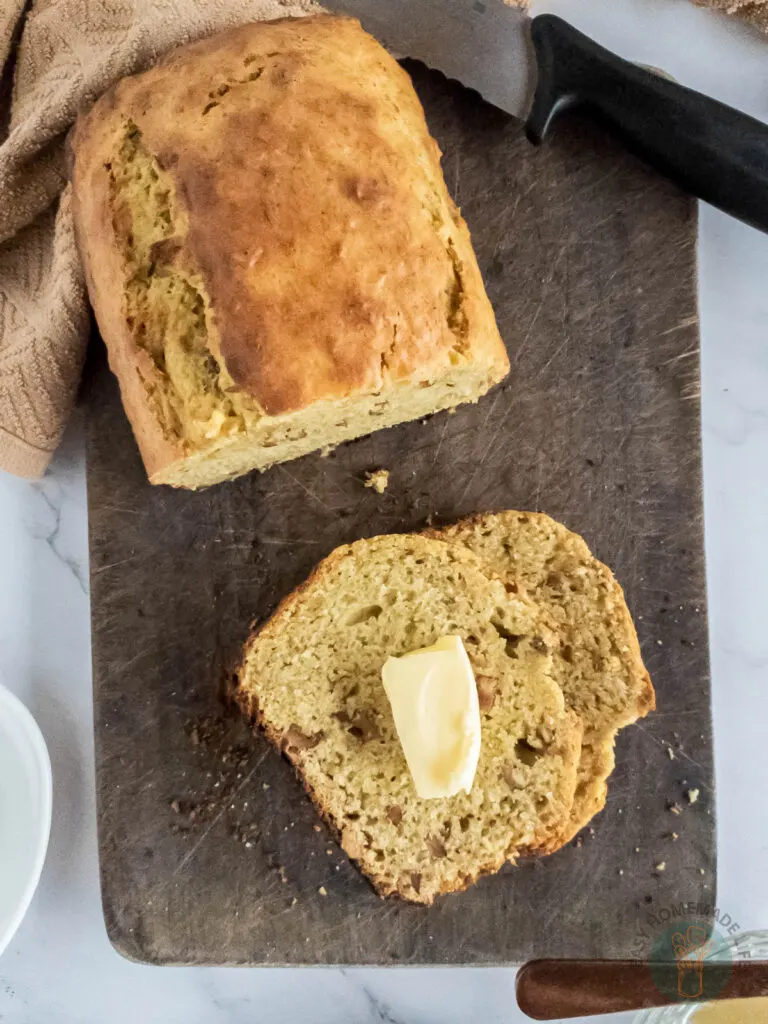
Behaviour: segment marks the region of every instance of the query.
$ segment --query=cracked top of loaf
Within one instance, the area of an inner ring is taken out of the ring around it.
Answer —
[[[507,372],[508,365],[465,224],[447,192],[435,144],[408,74],[354,19],[321,15],[247,25],[175,51],[160,66],[117,83],[77,124],[72,141],[75,220],[91,298],[149,474],[187,455],[216,446],[222,439],[319,404],[384,393],[399,382],[427,386],[458,369],[470,368],[479,375],[474,397]]]

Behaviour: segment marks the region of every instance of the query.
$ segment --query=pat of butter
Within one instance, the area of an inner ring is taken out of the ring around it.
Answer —
[[[470,792],[480,754],[481,732],[477,688],[470,662],[460,636],[445,636],[432,645],[400,657],[389,657],[382,668],[383,684],[392,709],[396,730],[418,795],[422,798],[441,798],[453,796],[462,790]]]

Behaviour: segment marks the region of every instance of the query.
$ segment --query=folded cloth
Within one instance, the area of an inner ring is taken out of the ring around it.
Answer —
[[[0,469],[31,479],[42,475],[58,443],[75,400],[87,341],[89,320],[83,277],[75,246],[64,158],[64,138],[76,115],[120,77],[146,68],[171,48],[243,22],[306,14],[318,10],[312,0],[34,0],[0,0],[0,65],[4,69],[0,89]]]

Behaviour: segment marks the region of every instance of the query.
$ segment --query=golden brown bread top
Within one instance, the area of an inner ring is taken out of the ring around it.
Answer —
[[[173,258],[184,271],[201,278],[217,334],[211,336],[236,386],[254,397],[266,414],[275,415],[307,406],[315,400],[381,390],[389,381],[407,378],[431,379],[467,354],[475,361],[498,369],[505,356],[464,223],[448,195],[439,168],[439,153],[407,74],[355,20],[321,16],[248,25],[179,50],[157,68],[118,83],[78,125],[73,139],[76,210],[92,295],[101,252],[114,245],[107,166],[129,124],[138,127],[143,143],[173,180],[177,204],[189,226]]]

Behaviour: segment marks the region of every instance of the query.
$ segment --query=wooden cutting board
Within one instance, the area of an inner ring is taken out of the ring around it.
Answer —
[[[282,964],[510,963],[536,956],[645,956],[666,912],[682,900],[714,903],[714,812],[702,529],[694,204],[584,124],[563,125],[545,150],[531,150],[516,124],[466,90],[416,65],[410,67],[444,157],[446,181],[466,215],[513,367],[507,382],[477,405],[394,429],[198,494],[149,487],[99,341],[92,346],[86,385],[98,813],[104,912],[111,941],[128,957],[153,963]],[[543,509],[583,534],[624,584],[658,694],[659,711],[621,736],[607,808],[580,839],[554,856],[507,870],[427,909],[377,898],[318,820],[288,765],[225,704],[231,673],[251,620],[261,621],[331,548],[365,535],[412,530],[482,509]],[[391,469],[389,489],[381,496],[363,486],[364,472],[379,467]]]

